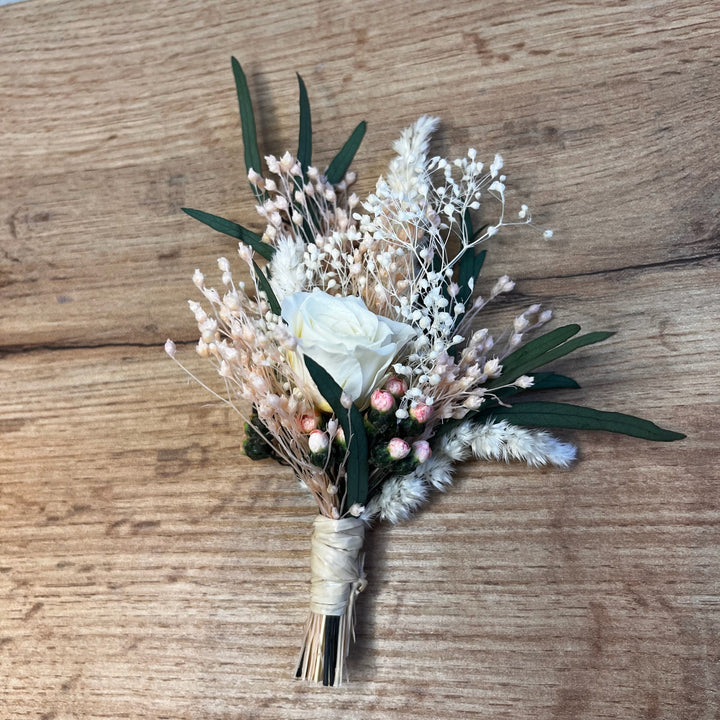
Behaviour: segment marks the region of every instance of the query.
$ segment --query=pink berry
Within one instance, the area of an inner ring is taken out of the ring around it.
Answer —
[[[428,459],[429,459],[432,453],[429,443],[426,441],[422,440],[420,441],[416,441],[412,446],[414,457],[420,464],[424,463]]]
[[[388,444],[387,449],[390,456],[393,460],[400,460],[406,457],[409,453],[411,449],[409,444],[405,440],[396,437],[391,439]]]
[[[393,396],[389,391],[381,389],[376,389],[371,396],[370,403],[372,408],[380,412],[389,412],[395,407],[395,400]]]
[[[418,403],[418,404],[410,408],[410,414],[417,422],[422,423],[426,423],[430,418],[432,414],[432,407],[427,405],[423,403]]]
[[[404,396],[408,389],[407,382],[398,376],[391,376],[386,382],[384,386],[387,391],[397,398]]]
[[[314,413],[305,413],[300,417],[299,422],[300,428],[302,432],[308,434],[317,428],[318,424],[318,416]]]

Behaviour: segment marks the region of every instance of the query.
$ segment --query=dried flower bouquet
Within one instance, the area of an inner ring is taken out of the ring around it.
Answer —
[[[393,144],[396,155],[365,201],[350,191],[356,176],[348,169],[366,129],[362,121],[324,173],[313,165],[310,105],[304,84],[299,75],[300,107],[299,147],[296,155],[266,156],[263,174],[251,102],[244,72],[233,57],[248,177],[266,228],[262,235],[215,215],[187,208],[186,212],[211,227],[239,240],[239,257],[248,267],[250,284],[234,281],[227,258],[218,259],[223,290],[208,287],[199,269],[192,279],[209,307],[190,301],[201,334],[196,351],[214,365],[225,386],[216,396],[245,419],[244,454],[255,460],[270,458],[289,466],[319,504],[312,537],[310,610],[296,675],[328,685],[341,685],[352,631],[355,599],[365,585],[362,548],[365,529],[376,519],[399,522],[421,506],[432,489],[444,490],[450,484],[454,463],[470,458],[567,466],[575,457],[575,448],[544,431],[549,427],[609,430],[651,440],[669,441],[685,437],[635,417],[553,402],[517,403],[525,391],[579,387],[572,378],[539,369],[573,351],[609,337],[609,332],[580,333],[577,325],[564,326],[526,341],[526,335],[547,324],[552,314],[538,305],[529,306],[499,338],[480,325],[479,313],[486,304],[515,285],[506,275],[497,280],[485,296],[476,287],[486,252],[480,246],[506,226],[530,224],[529,209],[523,204],[514,220],[506,219],[504,161],[498,155],[485,167],[473,150],[453,161],[427,155],[430,137],[439,120],[423,116]],[[482,201],[486,225],[475,227]],[[165,350],[175,359],[175,345],[168,339]],[[488,205],[497,209],[488,223]]]

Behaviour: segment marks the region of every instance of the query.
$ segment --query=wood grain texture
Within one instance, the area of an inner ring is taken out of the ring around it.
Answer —
[[[667,2],[383,2],[363,0],[240,3],[83,0],[30,0],[0,8],[0,707],[0,718],[166,718],[181,719],[448,718],[709,720],[720,717],[720,502],[718,490],[718,318],[720,170],[716,125],[720,94],[720,10],[709,3]],[[216,255],[232,253],[233,245],[179,212],[187,204],[258,226],[245,181],[229,55],[241,59],[255,97],[263,150],[278,152],[297,143],[297,71],[303,75],[312,101],[317,163],[328,162],[360,118],[369,130],[355,163],[363,193],[383,170],[398,130],[424,112],[443,116],[436,151],[460,155],[472,144],[484,158],[503,153],[515,202],[527,201],[540,225],[556,229],[552,243],[531,231],[509,232],[491,246],[484,277],[510,272],[518,290],[487,315],[494,327],[531,302],[551,304],[559,322],[617,331],[611,340],[556,365],[582,382],[576,402],[643,415],[689,435],[683,443],[662,446],[605,434],[565,434],[581,446],[582,461],[569,471],[486,464],[466,464],[452,489],[404,527],[376,527],[368,541],[369,588],[359,599],[358,637],[351,660],[351,685],[331,691],[290,680],[307,604],[311,503],[284,470],[243,458],[239,423],[182,376],[161,350],[170,335],[193,368],[194,323],[185,306],[195,266],[212,272]]]

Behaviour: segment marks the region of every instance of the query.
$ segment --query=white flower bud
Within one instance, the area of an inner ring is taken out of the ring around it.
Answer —
[[[464,400],[463,405],[464,407],[470,410],[476,410],[480,408],[484,401],[483,396],[471,395]]]
[[[483,369],[483,374],[489,377],[496,377],[501,373],[502,367],[499,358],[492,358],[485,363]]]
[[[280,161],[280,170],[285,173],[290,173],[292,168],[294,164],[294,159],[287,150],[282,157]]]
[[[257,187],[262,190],[264,184],[262,176],[251,167],[248,172],[248,179],[251,184]]]
[[[317,454],[325,452],[329,445],[329,440],[327,434],[321,430],[317,429],[311,432],[308,438],[308,445],[311,452]]]

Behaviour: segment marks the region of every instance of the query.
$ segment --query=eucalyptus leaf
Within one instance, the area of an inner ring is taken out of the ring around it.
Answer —
[[[265,293],[269,304],[272,311],[276,316],[280,316],[281,312],[281,308],[277,299],[267,278],[261,269],[253,259],[253,267],[258,278],[259,288],[261,290]]]
[[[503,369],[502,382],[490,383],[490,388],[494,384],[502,384],[506,381],[506,377],[514,376],[513,380],[520,376],[522,372],[515,374],[515,369],[526,366],[532,362],[534,358],[540,357],[545,353],[564,342],[580,331],[580,325],[572,324],[558,328],[530,341],[508,355],[503,361]]]
[[[235,57],[231,57],[231,63],[236,86],[240,117],[244,151],[245,166],[248,173],[252,168],[255,172],[262,173],[262,167],[260,153],[258,147],[255,121],[251,98],[246,78],[241,66]],[[252,191],[258,200],[262,201],[264,194],[250,182]]]
[[[261,256],[267,260],[271,260],[276,249],[267,243],[263,242],[260,235],[239,225],[234,222],[213,214],[203,211],[190,208],[182,208],[182,211],[190,216],[215,230],[241,241],[250,247]]]
[[[353,403],[348,410],[341,403],[342,389],[324,368],[305,354],[304,361],[307,369],[321,394],[331,407],[341,426],[345,435],[348,451],[348,457],[346,466],[347,480],[346,509],[357,503],[362,505],[366,503],[368,494],[368,445],[362,415]]]
[[[487,385],[489,388],[508,383],[525,374],[531,374],[534,369],[545,365],[570,353],[579,348],[602,341],[613,335],[613,332],[592,332],[570,340],[550,349],[545,353],[527,359],[524,364],[515,364],[511,372],[507,373],[504,367],[500,378]]]
[[[510,407],[499,407],[478,413],[476,417],[504,419],[518,426],[541,428],[562,428],[586,430],[602,430],[654,441],[668,442],[686,438],[684,434],[664,429],[649,421],[634,416],[613,412],[607,412],[570,404],[551,402],[529,402],[514,405]]]
[[[540,372],[531,374],[534,380],[533,385],[527,389],[520,388],[513,386],[497,390],[494,394],[503,400],[519,393],[530,392],[537,390],[558,389],[579,389],[580,385],[572,378],[552,372]]]
[[[312,128],[310,106],[306,88],[301,76],[297,74],[299,89],[299,134],[297,158],[304,173],[311,164],[312,148]]]
[[[362,141],[366,131],[366,121],[361,121],[356,127],[349,138],[338,153],[333,159],[328,168],[326,174],[326,178],[330,184],[335,185],[342,181]]]

